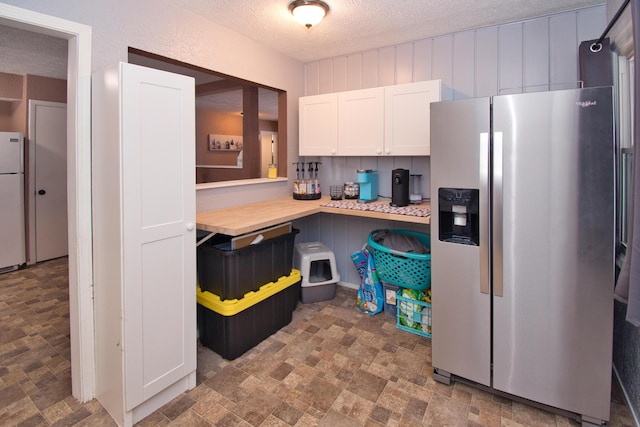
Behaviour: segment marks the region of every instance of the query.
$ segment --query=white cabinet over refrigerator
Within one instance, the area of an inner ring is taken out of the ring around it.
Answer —
[[[96,396],[119,425],[131,426],[181,393],[195,386],[196,340],[195,184],[195,103],[193,78],[122,63],[118,67],[93,76],[93,132],[92,150],[95,306],[96,360]]]

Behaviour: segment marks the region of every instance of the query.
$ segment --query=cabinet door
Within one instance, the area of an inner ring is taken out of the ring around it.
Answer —
[[[299,98],[299,156],[313,155],[318,156],[329,156],[337,154],[338,124],[338,117],[337,94],[327,94],[303,97]]]
[[[195,105],[194,82],[192,78],[128,64],[121,64],[121,112],[123,255],[125,406],[129,410],[196,370],[196,281],[195,242]]]
[[[430,154],[430,103],[439,101],[441,96],[441,85],[440,80],[435,80],[385,87],[385,154],[396,156],[424,156]]]
[[[384,88],[374,88],[338,93],[338,154],[348,156],[375,156],[383,154],[384,142]]]

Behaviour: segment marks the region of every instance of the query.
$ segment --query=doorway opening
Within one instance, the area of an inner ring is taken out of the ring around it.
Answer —
[[[68,42],[67,75],[67,166],[68,212],[67,221],[69,229],[69,311],[70,327],[72,395],[81,402],[86,402],[95,396],[94,342],[93,321],[92,282],[91,189],[91,128],[90,123],[91,101],[90,93],[91,71],[91,27],[73,22],[5,4],[0,4],[0,25],[64,39]]]

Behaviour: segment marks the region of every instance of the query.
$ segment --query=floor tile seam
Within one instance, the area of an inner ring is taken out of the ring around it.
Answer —
[[[242,402],[234,402],[222,395],[224,400],[231,403],[228,407],[218,402],[215,403],[223,409],[228,413],[230,413],[236,416],[246,422],[252,425],[250,420],[248,420],[241,415],[238,409],[243,407]],[[278,399],[279,403],[272,409],[269,412],[264,418],[262,422],[271,414],[276,410],[278,406],[285,402],[280,399],[276,397]],[[209,410],[204,413],[210,412]],[[212,410],[216,408],[212,408]]]
[[[8,406],[4,408],[0,408],[0,423],[4,423],[3,418],[4,414],[9,419],[16,415],[15,413],[12,413],[7,410],[3,413],[2,410],[12,405],[8,405]],[[19,400],[24,400],[25,398],[28,399],[28,396],[24,398]],[[47,420],[47,425],[51,425],[50,424]],[[31,416],[26,419],[28,419],[34,416]],[[21,420],[20,422],[24,421],[25,420]],[[46,418],[42,417],[44,418],[46,422]],[[18,402],[13,402],[16,403]],[[8,425],[10,424],[5,424]]]
[[[27,398],[28,398],[31,403],[32,406],[36,409],[38,413],[48,424],[48,425],[52,425],[52,422],[45,415],[42,409],[39,408],[36,403],[33,399],[31,395],[25,390],[23,389]],[[22,388],[22,383],[21,386]],[[43,408],[46,409],[48,408]]]

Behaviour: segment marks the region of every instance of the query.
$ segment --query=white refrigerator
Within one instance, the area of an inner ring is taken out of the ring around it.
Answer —
[[[8,132],[0,132],[0,243],[0,273],[11,271],[16,269],[26,261],[24,194],[24,139],[22,133]]]
[[[433,309],[432,361],[435,379],[447,383],[453,380],[467,380],[505,394],[550,407],[596,426],[609,419],[612,363],[613,305],[615,253],[615,194],[613,94],[611,87],[529,93],[435,103],[431,105],[431,254]]]

